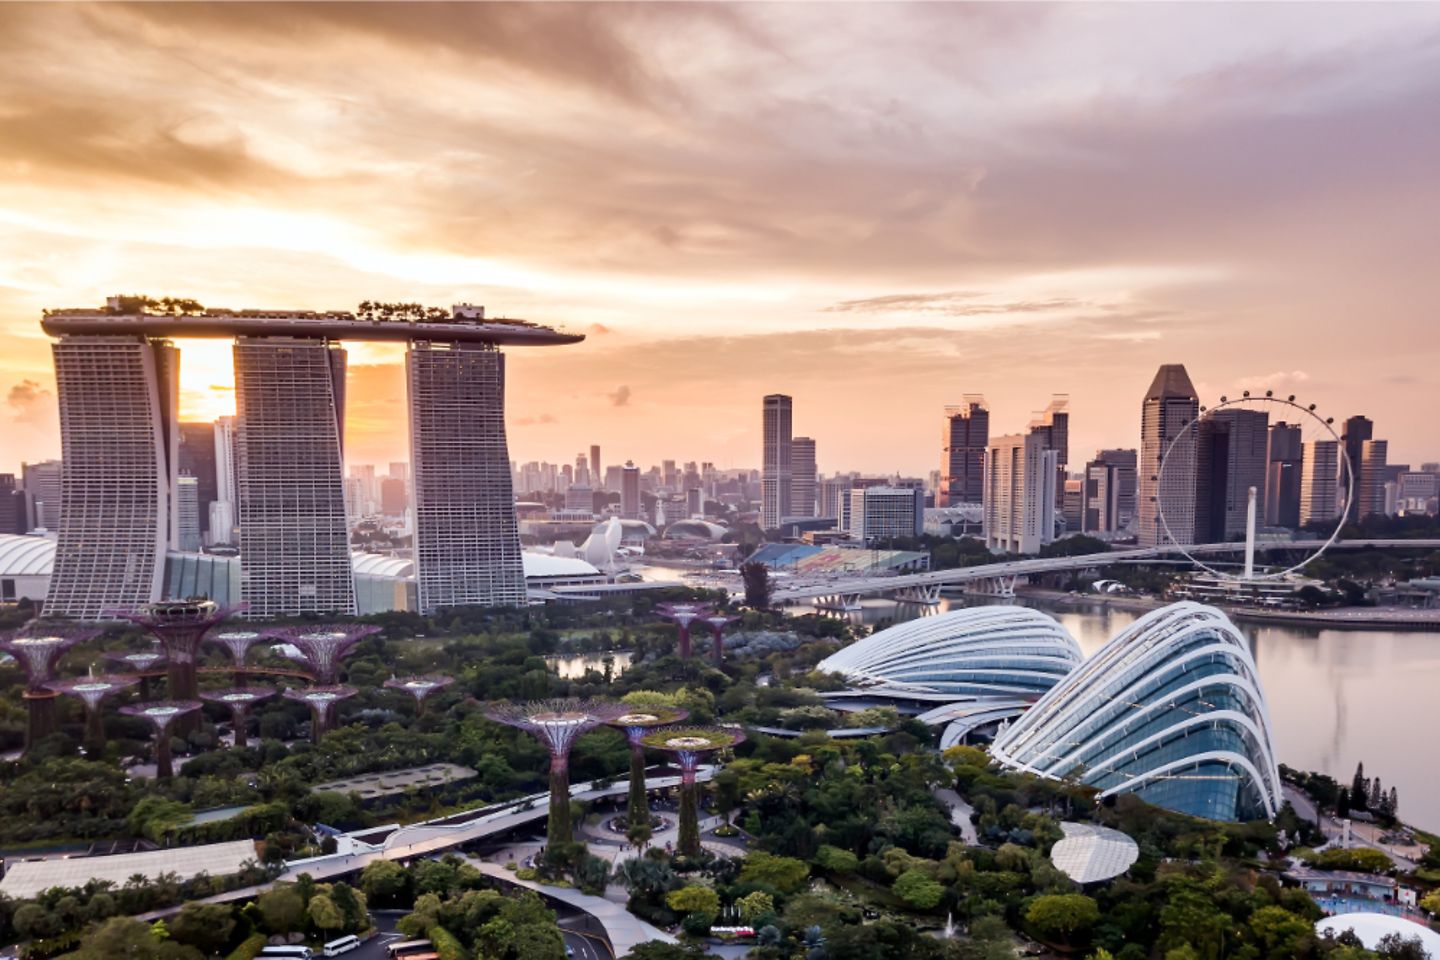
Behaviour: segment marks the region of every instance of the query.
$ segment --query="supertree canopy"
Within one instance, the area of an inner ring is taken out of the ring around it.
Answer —
[[[415,699],[417,714],[423,713],[425,702],[430,695],[454,682],[454,677],[435,674],[415,676],[393,677],[383,683],[384,688],[402,691]]]
[[[645,767],[643,737],[653,729],[676,724],[688,719],[689,711],[676,707],[636,707],[610,721],[609,725],[624,732],[630,747],[630,771],[627,820],[631,831],[650,827],[648,796],[645,785]]]
[[[78,644],[91,640],[102,632],[102,628],[46,625],[33,623],[1,635],[0,648],[12,655],[25,673],[27,684],[22,696],[27,704],[27,732],[25,745],[27,750],[55,730],[55,699],[59,694],[47,685],[55,678],[56,665],[65,651]]]
[[[569,751],[581,735],[626,713],[630,708],[617,702],[581,699],[552,699],[515,703],[503,701],[488,704],[483,711],[491,720],[526,731],[546,745],[551,755],[549,812],[547,827],[548,846],[552,851],[572,840],[568,767]]]
[[[77,697],[84,703],[86,710],[86,742],[88,750],[93,754],[103,750],[104,741],[102,703],[106,697],[134,686],[140,681],[138,677],[118,675],[100,675],[49,682],[48,687],[58,693]]]
[[[158,639],[165,652],[168,672],[167,689],[172,700],[194,701],[198,691],[196,664],[200,644],[208,632],[241,608],[222,605],[206,598],[152,603],[119,615],[144,627]],[[181,723],[188,726],[188,720]]]
[[[738,615],[713,614],[703,618],[704,622],[711,627],[713,636],[712,663],[719,668],[723,663],[723,632],[727,625],[740,619]]]
[[[696,770],[701,760],[712,753],[734,747],[746,739],[740,727],[722,726],[673,726],[652,731],[641,738],[645,747],[672,754],[676,757],[682,772],[681,797],[677,849],[680,854],[692,857],[700,855],[701,847],[698,825],[698,791],[696,787]]]
[[[229,707],[231,711],[234,734],[234,746],[241,748],[247,746],[247,719],[250,711],[256,703],[271,696],[276,692],[273,688],[261,686],[239,686],[223,689],[201,692],[201,700]]]
[[[674,621],[678,627],[678,654],[683,659],[688,659],[691,655],[691,642],[689,628],[692,622],[710,614],[712,609],[709,604],[697,603],[682,603],[668,602],[656,605],[655,612],[662,617]]]
[[[335,709],[340,701],[356,696],[359,691],[353,687],[341,685],[328,685],[300,689],[287,688],[282,695],[287,699],[307,704],[313,710],[312,740],[317,743],[333,721]]]
[[[163,667],[165,663],[164,653],[158,649],[142,651],[124,652],[112,652],[103,654],[103,659],[117,665],[122,669],[131,670],[139,674],[148,674]],[[151,697],[151,677],[141,676],[141,698],[148,701]]]
[[[327,624],[278,628],[271,636],[300,650],[316,683],[323,686],[335,685],[340,660],[346,656],[361,639],[380,632],[380,627],[352,624]]]
[[[173,774],[172,752],[170,741],[171,728],[179,719],[201,709],[202,703],[197,700],[166,700],[125,705],[120,708],[121,713],[147,720],[154,726],[156,733],[156,755],[157,778],[170,778]]]
[[[212,643],[225,647],[233,659],[235,680],[238,684],[244,679],[246,662],[249,651],[253,646],[272,638],[273,634],[269,631],[261,631],[246,629],[236,629],[213,632],[205,638],[206,642]]]

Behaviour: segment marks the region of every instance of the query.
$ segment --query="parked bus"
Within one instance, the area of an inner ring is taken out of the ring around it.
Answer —
[[[267,946],[257,956],[261,958],[289,958],[289,960],[311,960],[314,956],[314,952],[307,946]]]
[[[392,943],[387,946],[387,956],[393,960],[404,958],[408,960],[417,954],[434,953],[432,941],[425,939],[418,939]]]
[[[335,957],[356,949],[361,945],[361,941],[356,935],[347,935],[326,943],[323,948],[323,957]]]

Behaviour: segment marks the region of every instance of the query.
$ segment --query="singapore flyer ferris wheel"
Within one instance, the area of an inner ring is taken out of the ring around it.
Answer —
[[[1278,396],[1271,389],[1258,396],[1247,390],[1239,397],[1222,396],[1214,406],[1204,407],[1167,442],[1154,480],[1156,517],[1166,542],[1197,567],[1217,578],[1236,581],[1280,580],[1297,573],[1324,554],[1340,536],[1354,500],[1355,472],[1342,437],[1335,431],[1333,418],[1321,417],[1314,404],[1301,404],[1294,395]],[[1258,571],[1254,562],[1260,522],[1277,523],[1276,513],[1289,509],[1291,517],[1279,519],[1297,533],[1300,524],[1321,529],[1306,545],[1299,561]],[[1244,532],[1244,561],[1241,574],[1203,559],[1203,544],[1228,541]],[[1289,465],[1290,475],[1277,468],[1266,445],[1276,442],[1270,428],[1283,428],[1299,454],[1311,459],[1302,472],[1298,458]],[[1254,448],[1258,429],[1261,458],[1257,469]]]

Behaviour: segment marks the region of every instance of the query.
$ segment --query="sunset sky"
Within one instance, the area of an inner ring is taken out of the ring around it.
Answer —
[[[463,301],[588,333],[581,346],[509,351],[511,458],[565,462],[596,441],[608,462],[708,459],[725,466],[759,466],[761,395],[792,393],[796,433],[817,438],[820,468],[925,473],[938,467],[941,407],[969,392],[987,396],[996,433],[1017,430],[1057,391],[1071,395],[1073,466],[1098,447],[1138,445],[1140,397],[1160,362],[1184,362],[1207,400],[1248,386],[1297,393],[1333,416],[1371,415],[1395,462],[1440,460],[1440,321],[1440,5],[1114,5],[979,4],[78,5],[0,4],[0,472],[59,453],[50,352],[37,323],[41,307],[97,305],[119,291],[192,297],[212,306],[352,309],[363,298],[446,304]],[[354,344],[347,457],[354,463],[407,459],[398,351]],[[233,408],[227,344],[182,342],[184,416],[207,419]]]

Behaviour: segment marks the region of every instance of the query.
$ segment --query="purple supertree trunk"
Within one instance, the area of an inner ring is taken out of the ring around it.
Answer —
[[[57,664],[62,655],[73,646],[91,640],[102,632],[100,628],[54,627],[32,622],[19,630],[7,632],[0,641],[0,648],[12,655],[25,673],[27,684],[22,696],[27,705],[27,728],[25,746],[27,751],[42,739],[55,731],[55,700],[58,694],[47,685],[54,679]]]
[[[630,748],[630,766],[627,817],[627,822],[631,830],[650,827],[651,819],[645,782],[645,763],[643,737],[653,729],[681,722],[688,717],[688,710],[671,707],[632,708],[626,713],[613,720],[610,725],[624,732]]]
[[[134,686],[139,682],[139,678],[123,676],[93,676],[84,678],[52,682],[49,687],[59,693],[77,697],[84,703],[86,716],[86,734],[85,738],[87,753],[93,755],[103,751],[104,741],[102,704],[106,697]]]
[[[144,627],[156,637],[165,651],[168,671],[167,692],[172,700],[194,701],[198,694],[196,664],[199,648],[208,631],[244,607],[222,605],[210,600],[186,600],[155,603],[119,615]],[[193,728],[197,718],[187,716],[179,722],[179,729],[188,731]]]
[[[349,624],[327,624],[307,626],[279,628],[273,632],[274,638],[291,645],[301,651],[317,685],[328,686],[336,684],[340,660],[347,655],[359,641],[380,631],[380,627]]]
[[[234,665],[232,678],[237,686],[243,686],[247,678],[246,663],[249,651],[252,647],[271,638],[272,634],[268,631],[244,630],[228,630],[210,634],[205,641],[225,647],[230,654]]]
[[[157,779],[167,779],[173,777],[173,764],[170,737],[171,730],[179,719],[200,710],[202,704],[198,700],[180,701],[171,700],[127,705],[121,708],[121,713],[142,718],[150,722],[156,731],[156,757]]]
[[[646,746],[672,754],[681,768],[681,797],[677,849],[680,854],[689,857],[700,856],[701,843],[698,825],[698,791],[696,781],[696,771],[702,758],[718,751],[729,749],[745,740],[745,734],[737,727],[671,727],[653,731],[642,740]]]
[[[357,695],[359,691],[352,687],[340,685],[329,685],[301,689],[286,689],[283,695],[290,700],[306,703],[312,710],[312,742],[319,743],[324,733],[329,729],[339,702]]]
[[[676,623],[678,628],[678,654],[681,659],[688,659],[692,652],[689,628],[692,622],[709,614],[710,608],[708,604],[690,603],[664,603],[657,606],[656,611],[659,615]]]
[[[235,687],[226,689],[205,692],[201,694],[202,700],[226,706],[231,710],[234,733],[234,744],[238,749],[248,746],[247,722],[250,711],[256,703],[275,694],[275,689],[267,687]]]
[[[735,616],[721,615],[705,617],[705,622],[710,626],[713,635],[712,662],[717,667],[722,666],[724,650],[723,643],[723,635],[725,626],[741,618]]]

